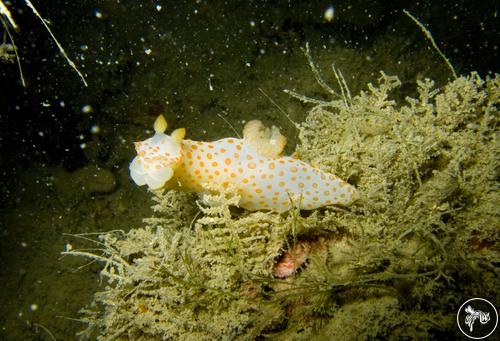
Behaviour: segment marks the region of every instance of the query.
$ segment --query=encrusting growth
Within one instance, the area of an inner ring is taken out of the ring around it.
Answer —
[[[137,145],[139,156],[132,174],[139,183],[157,183],[161,186],[206,191],[201,205],[192,195],[174,190],[153,193],[155,216],[144,220],[146,226],[125,231],[117,230],[101,234],[89,248],[67,248],[64,255],[83,256],[103,264],[101,274],[110,284],[102,287],[80,320],[88,326],[80,335],[99,340],[151,339],[212,340],[273,338],[278,339],[352,339],[429,338],[440,325],[440,333],[454,334],[457,304],[472,295],[493,297],[498,292],[494,262],[498,253],[499,192],[497,188],[498,160],[498,100],[500,96],[500,76],[483,80],[476,74],[461,77],[437,90],[429,79],[417,82],[417,97],[398,104],[389,94],[401,84],[398,78],[382,73],[378,83],[350,99],[347,107],[343,98],[316,104],[300,126],[299,143],[296,151],[303,159],[343,174],[354,174],[358,188],[363,191],[363,204],[348,210],[330,207],[303,215],[296,206],[284,215],[271,211],[235,212],[228,207],[238,204],[245,195],[236,193],[242,182],[225,180],[232,177],[222,169],[235,166],[234,152],[244,157],[244,147],[254,154],[263,153],[249,146],[244,138],[204,143],[184,140],[183,128],[165,136],[166,122],[161,116],[155,124],[156,136]],[[278,141],[276,129],[266,129],[255,122],[248,126],[253,135]],[[173,172],[169,180],[153,179],[155,166],[163,164]],[[353,126],[358,127],[359,143],[345,144],[353,135]],[[208,168],[209,154],[222,168]],[[203,184],[198,175],[215,177],[213,181]],[[184,181],[189,177],[196,179],[197,188]],[[274,159],[268,156],[264,159],[267,163],[282,159],[278,154]],[[84,234],[76,237],[92,241],[92,235]],[[232,156],[230,166],[223,162]],[[166,145],[178,146],[168,151]],[[161,154],[169,151],[170,159]]]
[[[135,143],[137,154],[130,166],[131,178],[139,185],[147,184],[151,189],[167,188],[188,191],[204,192],[204,184],[214,182],[220,184],[225,188],[231,184],[236,186],[240,199],[239,206],[251,210],[267,209],[283,213],[297,204],[301,209],[309,210],[328,205],[336,204],[346,206],[352,203],[357,197],[355,188],[346,182],[333,175],[315,168],[304,162],[291,157],[281,156],[287,140],[281,135],[277,127],[267,128],[258,120],[249,121],[245,126],[243,132],[243,139],[227,138],[211,142],[184,140],[185,129],[176,129],[170,136],[164,133],[167,127],[165,119],[161,114],[155,122],[155,135],[144,141]]]

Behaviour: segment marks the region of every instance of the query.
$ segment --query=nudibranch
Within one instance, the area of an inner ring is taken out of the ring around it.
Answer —
[[[140,186],[146,184],[152,189],[166,188],[187,191],[204,192],[204,183],[215,182],[225,187],[234,185],[240,197],[239,206],[249,210],[269,210],[284,212],[297,205],[302,209],[309,210],[328,205],[349,205],[358,197],[354,187],[332,174],[324,172],[300,160],[282,155],[287,140],[280,133],[277,127],[267,128],[259,121],[255,120],[247,122],[243,131],[243,139],[233,138],[226,138],[211,142],[202,142],[185,139],[185,128],[175,129],[171,135],[165,134],[167,122],[161,114],[154,123],[155,136],[134,144],[137,154],[130,165],[130,174],[135,183]]]

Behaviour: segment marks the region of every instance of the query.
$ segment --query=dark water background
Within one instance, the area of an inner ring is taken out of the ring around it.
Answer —
[[[132,142],[144,138],[155,117],[163,112],[174,127],[186,127],[190,138],[207,140],[235,134],[220,115],[240,131],[244,120],[258,118],[280,126],[290,140],[289,152],[293,150],[295,131],[269,98],[273,100],[297,122],[302,120],[308,109],[282,93],[285,88],[321,97],[321,92],[312,75],[301,50],[308,41],[316,61],[323,70],[329,70],[332,62],[344,73],[353,95],[378,77],[379,70],[398,75],[403,82],[400,97],[413,93],[415,79],[430,77],[443,86],[452,75],[422,32],[401,10],[406,8],[426,25],[459,74],[476,71],[483,77],[500,71],[500,6],[497,1],[284,1],[47,1],[34,4],[50,26],[70,57],[84,74],[89,85],[85,87],[61,55],[45,29],[23,1],[6,2],[20,28],[14,35],[27,85],[22,88],[16,64],[0,62],[0,189],[0,340],[49,340],[48,335],[39,325],[46,326],[57,339],[70,340],[82,326],[71,319],[78,317],[78,310],[88,304],[99,285],[98,266],[91,265],[75,272],[81,262],[59,257],[66,245],[75,241],[65,234],[72,234],[132,228],[151,213],[149,195],[132,184],[128,176],[128,163],[133,156]],[[324,20],[324,12],[330,6],[334,6],[335,14],[331,22]]]

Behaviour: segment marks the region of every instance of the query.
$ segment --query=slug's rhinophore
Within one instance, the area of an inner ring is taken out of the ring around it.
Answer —
[[[130,175],[138,186],[146,184],[152,189],[169,188],[187,191],[204,191],[203,183],[216,182],[227,188],[230,184],[235,185],[240,196],[239,206],[251,210],[267,209],[279,212],[288,211],[293,205],[297,205],[302,209],[310,210],[327,205],[337,204],[346,206],[352,203],[357,197],[355,188],[332,174],[326,173],[294,158],[281,156],[286,143],[286,138],[280,134],[277,127],[267,128],[259,121],[251,121],[246,124],[243,131],[244,139],[227,138],[211,142],[199,142],[184,139],[185,132],[183,128],[174,130],[170,136],[164,133],[167,127],[166,119],[161,114],[154,123],[155,135],[147,140],[135,143],[137,154],[130,166]]]

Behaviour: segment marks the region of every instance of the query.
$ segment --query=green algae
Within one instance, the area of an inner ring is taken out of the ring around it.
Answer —
[[[86,256],[105,263],[100,275],[109,281],[104,291],[96,293],[93,305],[83,311],[82,319],[89,327],[80,335],[104,340],[127,339],[253,339],[259,337],[294,340],[331,338],[335,339],[398,338],[427,338],[440,333],[455,333],[454,316],[460,305],[468,297],[481,296],[497,301],[499,221],[498,162],[499,147],[497,125],[500,95],[500,77],[482,79],[475,73],[460,77],[439,88],[429,79],[417,81],[417,97],[400,102],[390,96],[401,84],[398,78],[382,73],[377,82],[352,98],[339,73],[339,91],[332,90],[325,83],[321,84],[333,98],[325,101],[291,93],[302,101],[314,104],[300,128],[295,156],[325,171],[334,173],[357,187],[362,197],[351,208],[327,207],[307,213],[294,209],[284,214],[269,212],[247,212],[233,207],[238,201],[236,190],[207,186],[209,192],[201,201],[192,195],[172,191],[154,194],[154,217],[144,220],[145,226],[128,232],[114,231],[100,235],[95,242],[100,251],[70,250],[65,253]],[[273,278],[273,264],[282,252],[298,241],[311,242],[311,254],[305,268],[287,279]],[[308,58],[314,73],[321,80],[319,72]]]

